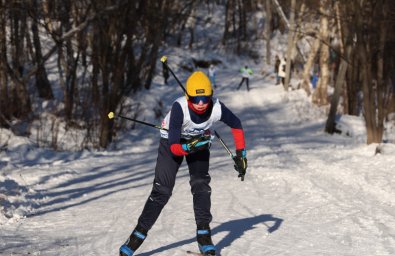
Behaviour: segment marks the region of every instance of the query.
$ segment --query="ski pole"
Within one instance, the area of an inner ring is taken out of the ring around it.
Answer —
[[[160,60],[166,67],[171,73],[178,83],[184,92],[186,95],[187,93],[185,88],[175,74],[172,70],[167,63],[167,56],[162,56]]]
[[[236,163],[235,158],[234,160],[234,156],[233,154],[229,148],[222,139],[218,133],[214,130],[214,132],[216,136],[220,142],[222,146],[223,146],[230,156],[234,162],[235,164],[235,168],[238,169]],[[241,181],[244,181],[244,175],[241,176]],[[240,173],[238,170],[237,171]]]
[[[225,143],[222,139],[217,132],[217,131],[214,130],[214,132],[216,136],[219,140],[222,145],[231,157],[233,160],[234,156],[233,153],[232,153]]]
[[[166,130],[167,132],[167,129],[165,128],[160,127],[162,126],[156,125],[142,121],[128,117],[123,116],[118,114],[117,117],[131,121],[132,121],[146,125],[160,130]],[[110,119],[114,119],[115,117],[115,116],[114,112],[109,112],[108,114],[108,118]]]

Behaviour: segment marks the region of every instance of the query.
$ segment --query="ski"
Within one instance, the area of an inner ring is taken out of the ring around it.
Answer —
[[[205,256],[201,253],[195,252],[189,250],[185,252],[189,255],[196,256]]]
[[[196,252],[188,250],[189,251],[186,251],[187,254],[193,256],[206,256],[206,254]]]

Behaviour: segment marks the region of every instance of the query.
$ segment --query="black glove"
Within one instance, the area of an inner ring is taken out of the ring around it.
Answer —
[[[211,146],[212,136],[210,135],[205,135],[200,137],[192,139],[188,143],[182,144],[182,147],[186,152],[191,153],[195,152],[199,150],[205,150],[210,148]]]
[[[244,177],[246,173],[247,165],[246,150],[244,149],[239,149],[241,150],[236,150],[236,155],[233,159],[235,163],[234,167],[237,172],[239,173],[238,177],[240,177],[242,182],[244,179]]]

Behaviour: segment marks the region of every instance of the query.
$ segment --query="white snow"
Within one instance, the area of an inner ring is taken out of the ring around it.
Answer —
[[[366,145],[366,134],[362,117],[342,116],[338,122],[343,134],[327,135],[324,130],[328,108],[315,106],[302,90],[284,91],[281,86],[274,86],[273,67],[251,61],[247,63],[255,72],[251,82],[251,92],[246,92],[245,84],[239,91],[235,90],[241,78],[237,72],[246,59],[230,56],[218,68],[217,79],[219,87],[214,94],[241,118],[246,135],[248,166],[245,182],[241,182],[233,168],[232,160],[217,140],[211,148],[212,204],[213,221],[211,227],[219,255],[234,256],[246,255],[317,256],[386,256],[395,255],[395,177],[394,173],[395,131],[393,124],[386,124],[388,142],[380,145]],[[158,130],[137,123],[136,129],[120,131],[109,149],[100,151],[59,152],[37,147],[30,139],[15,136],[6,130],[0,130],[0,255],[60,255],[64,256],[87,255],[104,256],[115,255],[134,227],[150,192],[153,179],[159,136]],[[194,219],[187,166],[184,162],[179,171],[172,197],[136,255],[143,256],[154,255],[169,256],[186,255],[186,250],[197,251]],[[165,115],[173,100],[183,93],[171,76],[169,86],[163,86],[159,70],[151,89],[138,94],[138,99],[144,99],[143,111],[138,118],[145,121],[160,124],[161,119],[155,119],[153,112],[158,100],[162,101]],[[211,56],[205,51],[190,52],[186,49],[166,49],[170,64],[183,83],[189,73],[176,67],[194,57],[222,58],[218,48]],[[233,151],[234,145],[230,129],[221,123],[214,127]],[[274,52],[281,56],[285,38],[278,35],[272,40]],[[73,138],[82,139],[68,135],[59,139],[63,147],[74,149]],[[211,33],[207,30],[199,42],[214,40],[209,35],[220,37],[220,33]],[[380,146],[380,154],[375,154],[376,146]],[[222,15],[211,15],[213,19]]]
[[[214,93],[241,118],[246,133],[249,169],[244,183],[238,179],[229,156],[219,143],[213,143],[211,163],[212,187],[213,238],[221,255],[395,255],[395,179],[393,173],[395,146],[390,143],[381,145],[381,154],[374,155],[377,145],[367,145],[359,139],[363,134],[363,123],[352,121],[344,122],[357,137],[342,135],[327,135],[323,130],[326,119],[326,110],[312,105],[302,90],[286,92],[279,86],[275,86],[272,77],[261,78],[257,74],[252,80],[250,93],[243,86],[240,91],[234,91],[240,78],[234,76],[238,69],[236,65],[218,71],[219,88]],[[117,255],[119,246],[124,242],[133,228],[150,191],[153,178],[159,134],[156,129],[138,125],[136,129],[118,137],[111,149],[103,151],[59,152],[33,147],[26,139],[8,135],[2,130],[2,144],[8,139],[8,149],[1,152],[0,197],[2,203],[0,255]],[[173,195],[145,242],[135,255],[185,255],[186,250],[197,250],[194,236],[195,229],[188,173],[184,162],[178,175]],[[155,83],[146,96],[162,100],[167,109],[181,92],[173,78],[169,87]],[[230,129],[220,123],[215,128],[230,147],[234,148]]]

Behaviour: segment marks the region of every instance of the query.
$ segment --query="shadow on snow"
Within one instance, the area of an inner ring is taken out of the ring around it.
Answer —
[[[212,229],[212,233],[214,237],[218,233],[225,232],[229,233],[220,241],[216,243],[217,255],[220,255],[221,249],[230,246],[233,242],[239,238],[246,232],[255,228],[255,225],[263,223],[267,228],[267,232],[271,233],[277,230],[280,226],[284,219],[277,218],[272,216],[268,214],[261,215],[237,220],[232,220],[222,224]],[[165,251],[185,245],[196,242],[196,238],[195,237],[187,239],[181,241],[166,245],[151,251],[138,254],[138,256],[148,256],[157,253],[165,252]],[[271,227],[267,222],[275,222]]]

